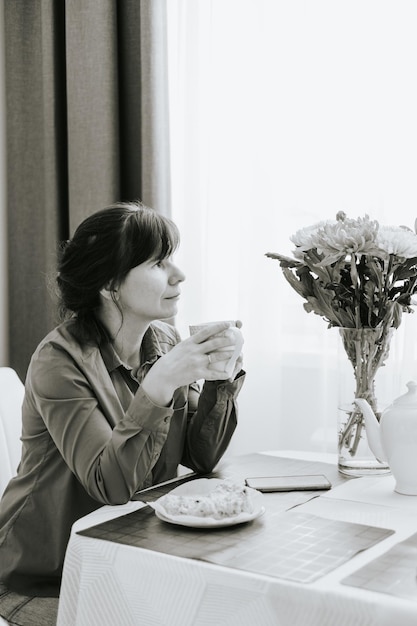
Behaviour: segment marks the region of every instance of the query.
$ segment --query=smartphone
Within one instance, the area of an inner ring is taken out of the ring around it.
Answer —
[[[331,488],[331,484],[327,477],[321,474],[319,475],[306,475],[284,476],[253,477],[247,478],[245,482],[247,486],[258,490],[262,492],[267,492],[305,490],[327,490]]]

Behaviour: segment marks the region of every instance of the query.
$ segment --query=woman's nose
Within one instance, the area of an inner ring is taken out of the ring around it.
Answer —
[[[172,272],[169,281],[170,284],[175,284],[181,282],[183,282],[186,278],[184,273],[178,267],[174,265],[172,269]]]

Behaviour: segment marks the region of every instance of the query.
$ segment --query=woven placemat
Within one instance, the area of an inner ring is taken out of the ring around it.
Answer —
[[[264,493],[265,514],[249,523],[233,526],[207,529],[182,527],[163,522],[156,517],[153,508],[146,506],[136,511],[81,531],[79,535],[128,545],[186,558],[201,560],[224,566],[305,583],[313,581],[339,566],[360,551],[370,547],[390,535],[394,531],[364,525],[326,519],[313,515],[302,513],[295,507],[319,495],[321,492]],[[248,476],[255,476],[324,473],[334,485],[345,480],[333,466],[323,463],[308,462],[254,454],[240,457],[209,476],[222,478],[229,477],[241,480]],[[174,482],[137,493],[136,499],[148,502],[154,501],[177,486],[194,478],[188,476]]]

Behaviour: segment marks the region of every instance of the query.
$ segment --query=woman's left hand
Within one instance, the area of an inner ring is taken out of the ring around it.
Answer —
[[[229,373],[228,381],[233,381],[242,368],[243,360],[243,354],[241,350],[244,342],[240,329],[242,325],[240,320],[236,326],[237,327],[231,327],[225,334],[230,333],[236,342],[235,349],[231,351],[217,350],[210,353],[211,362],[208,367],[209,370],[217,372],[220,370],[222,372],[227,372],[232,367],[233,369],[227,373]],[[238,356],[235,355],[238,351]]]
[[[238,358],[231,376],[228,380],[232,383],[234,381],[237,375],[241,370],[243,365],[243,354],[241,353]]]

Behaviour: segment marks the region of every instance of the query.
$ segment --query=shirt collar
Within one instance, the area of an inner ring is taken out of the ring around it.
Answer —
[[[147,330],[144,335],[141,348],[141,353],[142,355],[141,362],[142,367],[145,364],[152,365],[162,354],[162,352],[155,331],[151,325]],[[109,373],[122,366],[126,369],[131,370],[131,368],[124,363],[116,352],[113,345],[109,340],[100,344],[100,351],[105,365]]]

